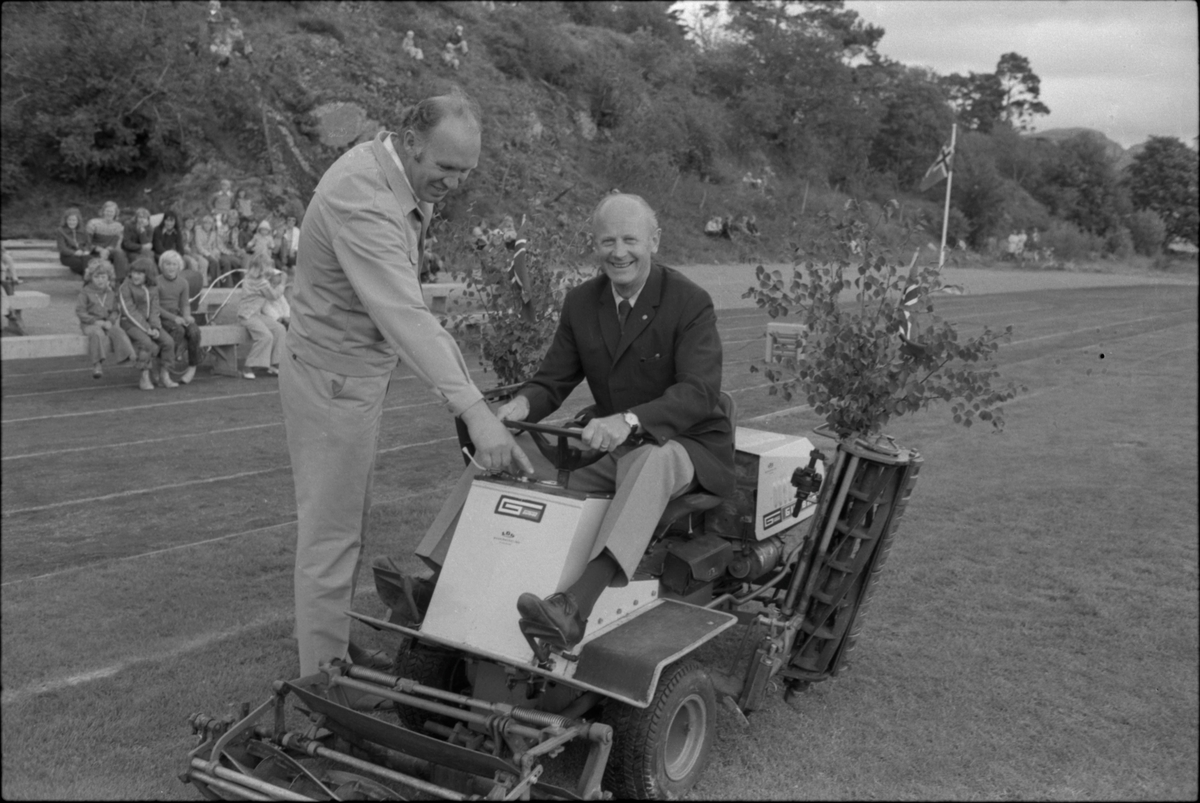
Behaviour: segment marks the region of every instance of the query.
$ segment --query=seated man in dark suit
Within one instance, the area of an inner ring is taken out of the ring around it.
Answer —
[[[527,592],[517,600],[522,632],[567,649],[580,642],[593,606],[606,586],[627,584],[648,545],[658,520],[671,499],[698,488],[725,497],[734,488],[734,436],[719,400],[722,371],[722,348],[709,293],[675,270],[652,261],[661,237],[655,214],[642,197],[611,193],[600,202],[592,216],[595,252],[602,273],[568,292],[556,334],[537,374],[496,415],[502,420],[539,421],[555,412],[580,382],[586,380],[596,403],[596,414],[580,435],[586,445],[610,453],[595,463],[570,473],[571,490],[614,493],[583,574],[572,586],[543,600]],[[435,523],[416,552],[434,566],[447,546],[449,531],[438,531]],[[423,583],[417,596],[418,604],[432,594],[432,583]],[[471,470],[456,490],[465,494]]]

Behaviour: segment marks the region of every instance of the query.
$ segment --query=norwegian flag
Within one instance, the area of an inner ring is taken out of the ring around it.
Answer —
[[[898,334],[906,342],[912,342],[912,336],[914,328],[914,319],[913,315],[920,298],[920,286],[915,256],[898,307],[901,315],[897,325]]]
[[[937,158],[924,175],[919,191],[923,191],[936,184],[948,176],[952,169],[953,152],[950,145],[945,145],[940,150]]]

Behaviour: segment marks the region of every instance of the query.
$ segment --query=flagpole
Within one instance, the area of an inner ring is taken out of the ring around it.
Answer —
[[[957,125],[955,122],[952,126],[952,134],[950,146],[950,151],[951,157],[947,172],[946,194],[944,206],[943,227],[939,257],[938,270],[942,270],[946,248],[946,244],[950,203],[950,197],[953,173],[953,166],[956,143],[956,131]]]

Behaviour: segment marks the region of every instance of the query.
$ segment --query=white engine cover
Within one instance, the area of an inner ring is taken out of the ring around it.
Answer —
[[[806,438],[758,430],[739,426],[735,432],[736,460],[738,465],[739,487],[753,478],[753,485],[746,491],[755,490],[755,531],[758,541],[772,536],[815,514],[817,494],[810,495],[796,516],[791,515],[795,505],[796,489],[791,483],[793,470],[807,466],[813,446]],[[819,461],[816,470],[824,478],[826,467]]]
[[[421,631],[522,663],[531,660],[533,654],[518,626],[517,598],[525,591],[543,597],[569,587],[584,571],[599,525],[612,499],[608,496],[577,493],[536,484],[482,477],[472,483]]]

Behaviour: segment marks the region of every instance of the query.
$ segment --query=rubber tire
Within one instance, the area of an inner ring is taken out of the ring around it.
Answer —
[[[697,661],[685,661],[665,668],[649,707],[642,709],[614,701],[606,703],[602,720],[613,728],[613,745],[604,775],[604,788],[619,799],[669,800],[679,798],[691,790],[706,767],[715,734],[716,698],[710,677]],[[688,720],[700,721],[688,728]]]
[[[393,674],[413,680],[418,683],[447,691],[461,692],[466,684],[465,676],[460,672],[461,656],[457,653],[427,646],[414,641],[408,648],[399,652],[393,663]],[[425,721],[432,720],[452,727],[458,721],[452,717],[442,716],[410,706],[397,703],[396,710],[401,726],[429,736],[423,725]]]

